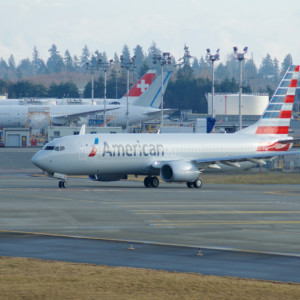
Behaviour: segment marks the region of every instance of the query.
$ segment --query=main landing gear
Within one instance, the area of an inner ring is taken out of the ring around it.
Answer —
[[[59,184],[59,188],[66,188],[67,186],[67,182],[64,180],[60,180],[58,186]]]
[[[145,176],[144,183],[145,187],[150,188],[150,187],[157,188],[159,185],[159,180],[156,176],[152,177],[151,176],[147,176],[146,178]]]
[[[199,178],[193,182],[187,182],[187,187],[190,188],[194,188],[192,187],[197,188],[201,188],[202,186],[202,180],[203,179]]]

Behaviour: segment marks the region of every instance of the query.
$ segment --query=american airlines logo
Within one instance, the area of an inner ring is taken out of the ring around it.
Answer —
[[[104,141],[103,147],[103,151],[102,155],[103,157],[107,156],[114,157],[118,156],[119,157],[121,156],[134,157],[141,156],[139,157],[146,156],[164,156],[164,149],[163,145],[159,144],[142,144],[138,141],[134,144],[108,144],[108,143]]]

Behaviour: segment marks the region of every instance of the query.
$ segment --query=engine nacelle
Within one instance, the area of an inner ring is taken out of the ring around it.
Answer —
[[[89,175],[89,178],[93,181],[118,181],[122,179],[127,179],[127,175],[121,174],[112,174],[104,175],[100,174],[97,174],[93,175]]]
[[[198,179],[199,175],[199,171],[196,165],[190,162],[180,161],[172,161],[174,162],[167,163],[162,166],[160,170],[160,175],[163,180],[167,182],[192,182]]]

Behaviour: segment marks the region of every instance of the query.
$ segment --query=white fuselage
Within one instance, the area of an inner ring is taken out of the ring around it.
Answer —
[[[98,114],[103,115],[104,105],[65,105],[49,106],[51,105],[43,106],[39,105],[35,106],[11,105],[0,105],[0,127],[25,127],[28,120],[44,118],[44,124],[50,121],[55,125],[62,125],[74,121],[82,123],[86,123],[88,118]],[[128,124],[134,124],[140,121],[145,121],[153,119],[156,117],[155,112],[159,117],[160,110],[155,108],[138,106],[129,106],[128,113]],[[116,126],[126,126],[127,122],[127,109],[126,105],[107,105],[106,108],[107,109],[106,114],[109,124]]]
[[[50,173],[60,173],[70,175],[89,174],[122,174],[153,175],[160,172],[154,167],[162,162],[175,161],[182,161],[195,162],[201,169],[201,164],[205,164],[206,159],[211,162],[212,158],[217,161],[228,160],[239,155],[246,157],[258,153],[258,146],[267,145],[276,141],[276,138],[270,141],[263,137],[251,135],[231,134],[130,134],[120,134],[116,135],[108,134],[94,134],[92,135],[70,136],[55,140],[46,145],[49,147],[64,147],[63,151],[42,150],[33,157],[33,162],[46,171]],[[201,159],[201,163],[196,162]],[[268,152],[271,156],[272,152]]]

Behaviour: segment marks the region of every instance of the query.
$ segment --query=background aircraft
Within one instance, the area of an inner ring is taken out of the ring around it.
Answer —
[[[73,122],[79,124],[87,123],[89,118],[98,114],[104,114],[104,105],[32,105],[28,106],[20,105],[0,105],[0,127],[28,127],[32,128],[47,127],[52,123],[54,125],[67,125]],[[129,107],[127,117],[127,106],[124,102],[125,95],[122,99],[122,104],[110,104],[106,105],[107,124],[110,125],[126,127],[128,121],[129,125],[142,121],[146,121],[154,119],[160,115],[160,109],[154,107],[160,106],[161,98],[160,94],[161,88],[161,75],[157,77],[155,81],[147,88],[139,89],[139,82],[143,81],[146,75],[153,76],[153,72],[146,74],[132,89],[131,104]],[[164,72],[164,86],[166,89],[170,76],[171,72]],[[168,114],[175,110],[165,110]],[[148,83],[152,82],[149,78]]]
[[[240,162],[250,161],[259,164],[264,164],[266,159],[270,159],[279,155],[289,154],[288,150],[293,146],[293,139],[288,137],[288,133],[298,78],[300,66],[291,66],[285,75],[260,120],[251,126],[233,134],[114,134],[106,134],[67,136],[48,143],[43,149],[33,156],[32,162],[50,175],[62,179],[59,183],[59,187],[65,187],[66,175],[88,175],[91,179],[101,181],[111,181],[126,178],[128,174],[141,175],[146,175],[144,182],[145,187],[157,187],[159,183],[158,174],[165,182],[186,182],[188,187],[200,188],[203,184],[199,174],[207,168],[223,164],[238,167]]]

